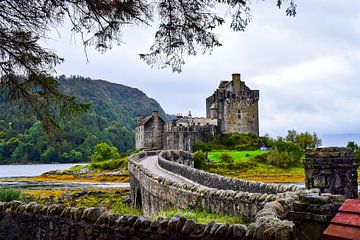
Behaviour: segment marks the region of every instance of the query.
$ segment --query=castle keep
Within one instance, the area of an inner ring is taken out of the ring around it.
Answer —
[[[164,121],[155,110],[151,116],[138,116],[137,121],[136,134],[135,138],[136,142],[136,149],[150,148],[165,149],[173,149],[191,151],[191,147],[197,140],[208,141],[221,134],[236,133],[250,133],[259,134],[258,102],[259,98],[259,90],[250,90],[240,78],[240,74],[232,74],[232,81],[221,81],[217,90],[210,96],[206,100],[206,118],[192,117],[190,111],[187,117],[179,115],[174,120],[168,121]]]
[[[259,90],[250,90],[240,78],[240,74],[232,74],[232,81],[221,81],[219,87],[211,96],[206,99],[206,110],[207,118],[217,119],[220,132],[224,134],[237,132],[238,133],[254,133],[259,135],[258,103],[259,97]]]

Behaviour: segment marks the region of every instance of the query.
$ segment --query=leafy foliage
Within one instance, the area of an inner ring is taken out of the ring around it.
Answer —
[[[115,147],[122,153],[130,151],[134,148],[134,137],[135,119],[137,114],[146,115],[150,114],[154,110],[158,110],[161,116],[167,120],[167,116],[156,101],[147,97],[144,93],[136,89],[121,85],[99,80],[92,80],[88,78],[78,77],[73,76],[69,78],[61,76],[57,79],[61,84],[60,88],[64,93],[76,96],[81,102],[91,102],[91,109],[87,112],[79,116],[69,117],[62,117],[59,112],[57,116],[57,121],[61,131],[57,136],[55,141],[50,141],[42,126],[37,120],[35,115],[23,115],[20,105],[6,103],[0,99],[0,163],[31,162],[70,162],[89,161],[95,145],[102,142]]]
[[[314,148],[318,147],[322,144],[322,140],[318,137],[316,133],[310,134],[312,133],[306,132],[302,133],[298,133],[294,130],[288,130],[288,133],[286,137],[285,136],[286,141],[292,142],[297,144],[298,145],[304,150],[308,149],[309,148]]]
[[[218,136],[210,142],[206,143],[202,141],[196,141],[193,146],[193,151],[201,150],[205,152],[216,150],[234,150],[241,151],[250,150],[254,150],[258,149],[263,146],[268,146],[271,142],[268,136],[264,136],[260,137],[255,134],[249,133],[250,134],[232,133],[230,134],[226,134]]]
[[[29,197],[22,192],[21,190],[17,189],[10,188],[6,188],[4,189],[0,189],[0,202],[9,202],[15,200],[26,202],[29,200]]]
[[[194,167],[196,168],[200,168],[204,165],[206,161],[206,157],[204,153],[200,150],[198,151],[196,151],[193,156],[194,158]]]
[[[351,148],[354,151],[355,155],[359,162],[360,164],[360,146],[356,143],[354,141],[350,141],[347,143],[347,147]]]
[[[112,147],[105,143],[100,143],[95,146],[94,151],[91,157],[91,161],[92,163],[97,162],[112,160],[116,159],[120,157],[120,155],[115,147]]]

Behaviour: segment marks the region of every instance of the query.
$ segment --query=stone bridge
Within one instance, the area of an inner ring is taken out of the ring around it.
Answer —
[[[141,152],[130,157],[128,167],[131,178],[130,184],[132,195],[133,206],[141,208],[146,215],[162,211],[169,208],[202,209],[215,213],[241,216],[249,225],[245,226],[247,239],[322,239],[322,232],[341,204],[344,200],[344,196],[327,193],[321,194],[319,189],[306,190],[297,186],[265,183],[229,178],[199,170],[193,167],[194,163],[190,153],[181,151],[151,151],[147,152]]]

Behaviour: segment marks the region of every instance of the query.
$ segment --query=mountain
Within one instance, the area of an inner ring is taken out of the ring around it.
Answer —
[[[91,103],[91,109],[87,112],[76,117],[59,118],[59,124],[61,128],[61,134],[58,143],[50,143],[48,138],[41,126],[34,116],[25,115],[19,110],[20,106],[0,102],[0,163],[37,162],[75,162],[88,160],[91,155],[93,148],[97,143],[104,142],[116,147],[119,151],[124,153],[134,149],[134,136],[135,120],[137,115],[149,115],[156,109],[164,119],[169,119],[159,104],[153,99],[148,97],[140,90],[119,84],[112,83],[102,80],[95,80],[78,76],[72,76],[68,78],[61,76],[57,78],[64,93],[77,97],[78,101]]]

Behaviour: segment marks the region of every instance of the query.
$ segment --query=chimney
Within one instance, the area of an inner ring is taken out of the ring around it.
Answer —
[[[141,115],[137,115],[136,120],[137,126],[139,126],[145,117]]]
[[[159,115],[158,111],[153,111],[152,114],[152,116],[156,117],[160,116]]]
[[[234,73],[233,75],[232,73],[233,88],[234,92],[240,92],[240,87],[241,77],[239,73]]]

